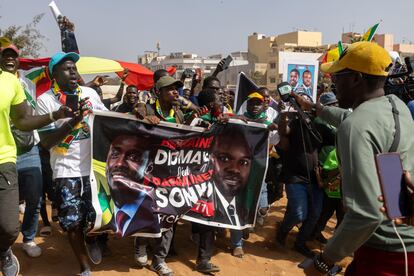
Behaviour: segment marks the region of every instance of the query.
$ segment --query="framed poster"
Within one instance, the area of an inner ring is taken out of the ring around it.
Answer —
[[[282,61],[283,75],[283,81],[289,82],[292,87],[292,90],[296,93],[305,93],[311,97],[316,102],[317,90],[318,72],[318,68],[319,64],[315,54],[303,55],[307,53],[290,53],[282,58],[281,63]]]

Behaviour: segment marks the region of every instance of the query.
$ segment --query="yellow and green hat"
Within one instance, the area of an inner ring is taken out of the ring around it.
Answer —
[[[328,73],[336,73],[345,69],[348,69],[374,76],[387,76],[389,72],[388,71],[392,62],[390,55],[384,48],[373,42],[361,41],[349,45],[344,50],[338,60],[321,65],[321,71]]]

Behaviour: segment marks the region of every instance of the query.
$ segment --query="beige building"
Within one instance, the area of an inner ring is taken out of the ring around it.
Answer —
[[[312,57],[322,55],[328,46],[322,45],[322,32],[295,31],[295,32],[288,33],[275,36],[266,36],[262,34],[254,33],[248,37],[248,59],[251,70],[250,77],[257,82],[260,78],[264,80],[257,84],[264,85],[271,90],[276,90],[277,84],[281,82],[283,77],[280,73],[282,69],[281,67],[280,52],[291,52],[310,53]]]
[[[394,38],[394,34],[375,34],[373,39],[372,41],[377,43],[384,48],[389,51],[394,51],[398,52],[401,56],[407,56],[414,55],[414,45],[412,44],[395,44]],[[343,33],[342,36],[342,42],[345,43],[349,44],[356,41],[360,40],[362,38],[363,34],[355,33],[351,32],[353,33]]]

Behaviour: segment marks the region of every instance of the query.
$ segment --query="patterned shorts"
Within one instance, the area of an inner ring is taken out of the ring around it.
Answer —
[[[71,231],[78,227],[85,228],[89,222],[94,222],[95,213],[94,212],[91,201],[91,194],[90,179],[88,175],[83,177],[65,178],[59,178],[55,179],[55,202],[58,209],[58,217],[60,225],[64,231]]]

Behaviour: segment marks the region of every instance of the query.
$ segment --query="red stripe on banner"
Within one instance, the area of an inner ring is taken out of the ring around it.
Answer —
[[[200,214],[205,217],[213,217],[215,212],[215,210],[213,202],[209,202],[201,200],[199,200],[193,207],[191,210],[192,211]]]

